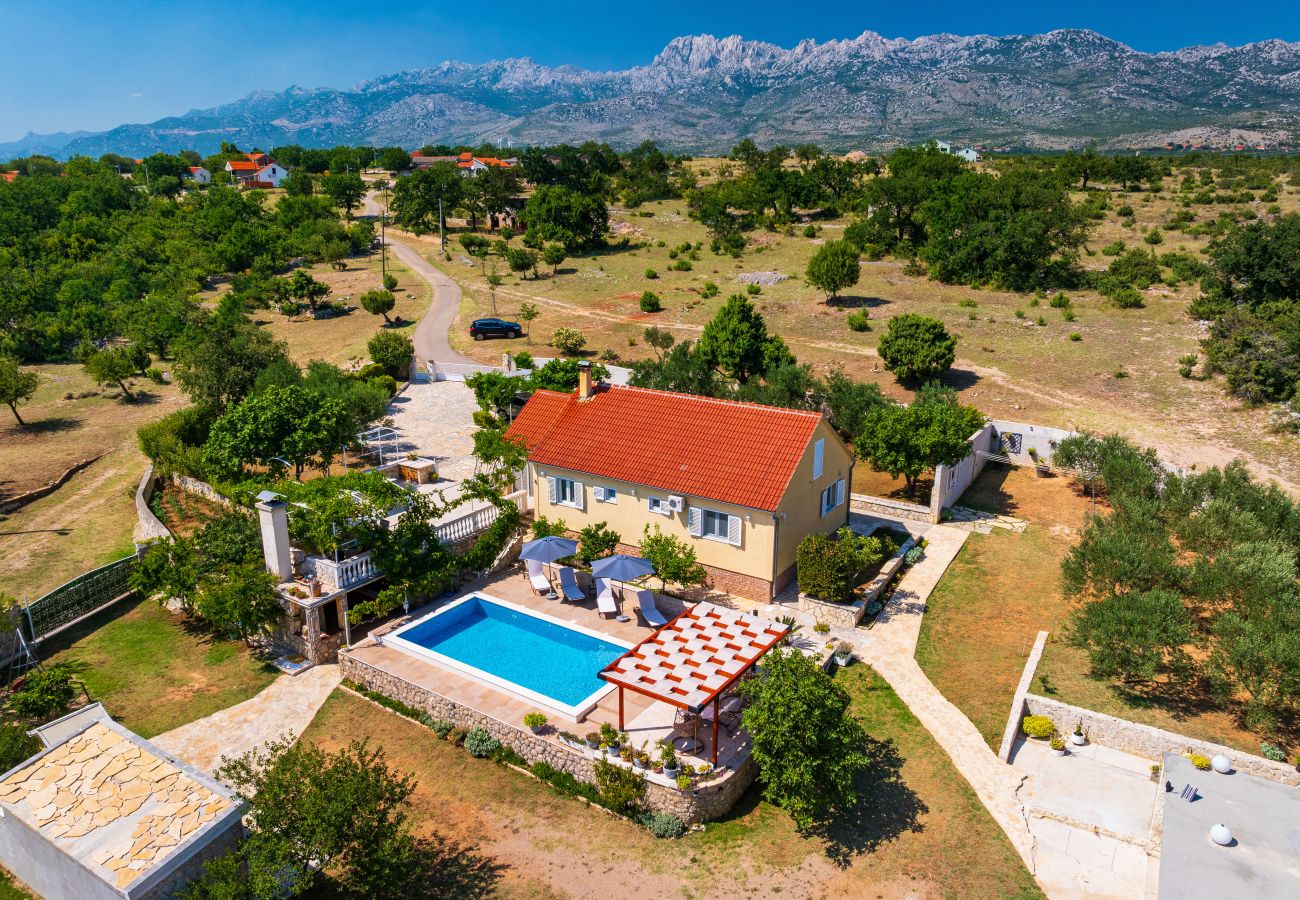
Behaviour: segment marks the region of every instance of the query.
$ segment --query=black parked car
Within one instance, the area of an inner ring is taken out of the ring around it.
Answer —
[[[493,318],[482,318],[473,321],[470,326],[470,335],[476,340],[482,340],[487,337],[502,337],[517,338],[522,335],[522,329],[519,323]]]

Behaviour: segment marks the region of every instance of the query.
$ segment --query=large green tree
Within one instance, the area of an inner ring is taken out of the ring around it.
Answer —
[[[808,828],[858,800],[855,780],[869,765],[865,732],[849,712],[850,696],[810,658],[792,648],[769,651],[762,661],[762,677],[745,680],[739,688],[748,701],[743,713],[743,723],[752,741],[752,756],[758,764],[763,793],[766,800],[786,809],[800,828]]]
[[[251,643],[252,637],[282,621],[286,614],[280,604],[275,591],[275,579],[259,561],[214,571],[199,582],[194,607],[199,616],[216,632],[237,635],[246,643]]]
[[[608,229],[608,213],[605,202],[601,197],[582,193],[560,185],[545,185],[538,188],[528,200],[522,214],[523,222],[534,243],[555,242],[562,243],[569,252],[592,248],[601,242]]]
[[[176,342],[173,372],[181,388],[193,402],[217,413],[251,393],[259,372],[276,362],[287,359],[286,345],[275,340],[269,332],[252,324],[240,309],[224,302],[216,312],[198,311],[193,314],[190,325]]]
[[[366,193],[366,186],[359,173],[343,173],[333,173],[324,177],[321,182],[321,188],[334,204],[344,210],[347,217],[351,218],[353,210],[360,204]]]
[[[828,293],[828,300],[836,299],[839,292],[858,283],[860,277],[859,250],[847,241],[829,241],[817,250],[809,262],[806,271],[806,278],[809,283]]]
[[[954,362],[957,339],[949,334],[940,320],[918,314],[904,313],[890,319],[885,333],[879,342],[878,352],[887,370],[893,373],[900,381],[918,383],[942,376]]]
[[[737,293],[729,298],[705,327],[695,348],[721,372],[741,384],[780,365],[793,362],[794,358],[780,337],[769,333],[763,318],[746,296]]]
[[[397,222],[419,233],[432,230],[445,223],[445,214],[461,205],[465,194],[465,181],[454,162],[439,162],[397,180],[393,190],[392,208]],[[443,219],[438,219],[441,211]]]
[[[26,426],[18,411],[18,406],[30,400],[39,385],[39,376],[34,372],[27,372],[22,370],[17,360],[10,356],[0,355],[0,401],[9,406],[19,426]]]
[[[99,385],[118,385],[127,401],[135,399],[129,388],[127,383],[136,372],[137,367],[130,353],[123,347],[109,347],[92,353],[85,359],[84,367],[87,374]]]
[[[977,409],[959,404],[952,392],[932,384],[921,390],[910,405],[886,404],[873,408],[863,416],[861,429],[854,442],[855,453],[877,470],[905,479],[908,492],[914,495],[918,477],[940,465],[953,465],[972,452],[970,438],[984,423],[984,416]]]
[[[215,470],[229,474],[238,473],[247,463],[256,463],[272,469],[282,469],[287,464],[293,467],[295,478],[300,479],[305,466],[314,460],[321,469],[328,467],[338,446],[336,438],[350,420],[346,407],[336,398],[324,398],[300,386],[272,387],[242,400],[214,423],[204,451],[205,462]]]

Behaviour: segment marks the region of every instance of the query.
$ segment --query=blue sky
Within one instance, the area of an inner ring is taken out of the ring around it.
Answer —
[[[804,6],[773,0],[750,0],[737,10],[738,4],[619,4],[552,0],[546,3],[503,0],[488,4],[415,2],[369,4],[331,0],[229,0],[221,3],[124,0],[112,3],[0,1],[0,141],[16,139],[28,131],[102,130],[126,122],[142,122],[234,100],[255,89],[282,89],[290,85],[346,87],[368,77],[452,59],[474,62],[525,55],[544,63],[610,69],[645,63],[673,36],[698,33],[733,34],[790,46],[806,36],[820,41],[876,31],[890,38],[936,33],[1030,33],[1065,27],[1089,27],[1146,52],[1221,41],[1234,45],[1272,37],[1300,42],[1300,4],[1293,0],[1243,0],[1228,7],[1220,0],[1098,0],[1080,5],[1006,0],[995,4],[971,0],[883,5],[827,0]],[[813,15],[793,15],[791,10],[811,10]]]

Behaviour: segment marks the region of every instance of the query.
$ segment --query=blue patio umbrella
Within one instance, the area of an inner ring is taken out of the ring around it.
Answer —
[[[521,559],[537,561],[548,564],[575,554],[578,546],[576,541],[555,536],[549,536],[524,543],[521,548],[520,555]]]
[[[593,561],[592,566],[592,572],[595,577],[621,582],[628,582],[654,573],[654,567],[650,562],[642,558],[623,554],[618,554]]]

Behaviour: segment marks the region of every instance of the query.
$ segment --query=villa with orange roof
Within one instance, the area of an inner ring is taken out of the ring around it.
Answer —
[[[289,176],[287,170],[263,153],[248,153],[245,160],[228,160],[224,169],[230,174],[233,181],[240,186],[270,188],[278,188],[283,180]]]
[[[634,552],[647,525],[688,542],[709,575],[709,585],[750,599],[769,600],[795,581],[797,544],[809,534],[834,531],[848,523],[853,455],[822,414],[646,389],[593,383],[587,366],[583,366],[576,392],[535,391],[506,433],[523,441],[529,451],[525,477],[535,515],[563,521],[571,533],[600,521],[619,534],[628,552]]]
[[[412,167],[418,169],[430,167],[437,163],[454,163],[461,171],[463,175],[471,176],[490,168],[513,168],[515,164],[510,160],[505,160],[494,157],[478,157],[467,151],[455,156],[426,156],[416,155],[412,156]]]

